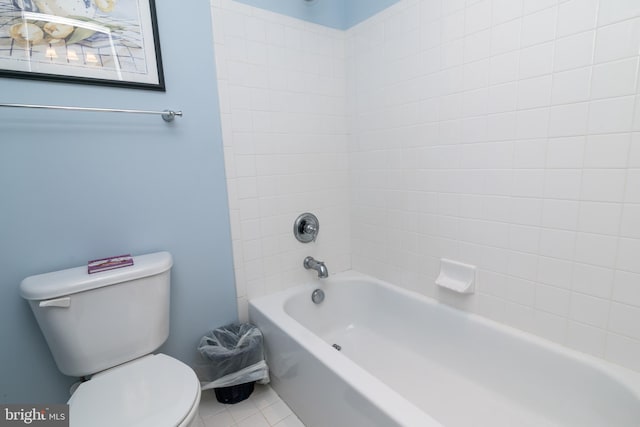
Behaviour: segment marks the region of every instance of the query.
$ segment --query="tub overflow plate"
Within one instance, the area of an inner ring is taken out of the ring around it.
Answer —
[[[314,304],[319,304],[323,302],[325,298],[325,293],[321,289],[317,289],[313,291],[311,298]]]

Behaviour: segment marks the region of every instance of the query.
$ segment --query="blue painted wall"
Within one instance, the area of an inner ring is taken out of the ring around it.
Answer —
[[[309,21],[318,24],[342,30],[346,29],[360,22],[377,13],[383,9],[399,1],[400,0],[316,0],[312,2],[307,2],[303,0],[236,0],[236,1],[278,13]]]
[[[349,28],[363,21],[390,6],[398,2],[400,0],[344,0],[345,16],[345,28]]]
[[[168,125],[157,116],[0,109],[0,402],[46,403],[65,402],[72,379],[59,373],[27,303],[19,297],[18,286],[24,276],[82,265],[89,259],[127,252],[142,254],[166,249],[174,255],[170,338],[161,350],[190,364],[195,358],[197,341],[207,330],[237,319],[230,232],[210,17],[209,1],[190,2],[187,8],[182,2],[156,1],[167,91],[161,92],[0,78],[0,102],[75,105],[143,109],[183,109],[185,116]]]

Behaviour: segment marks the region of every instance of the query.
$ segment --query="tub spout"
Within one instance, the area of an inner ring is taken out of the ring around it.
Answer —
[[[311,256],[307,256],[304,260],[303,264],[306,269],[312,269],[318,271],[318,278],[324,278],[328,277],[328,270],[324,262],[318,261]]]

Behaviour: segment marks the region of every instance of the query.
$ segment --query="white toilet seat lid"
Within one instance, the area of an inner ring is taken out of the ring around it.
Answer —
[[[116,426],[147,427],[174,426],[180,424],[195,405],[200,385],[194,371],[182,362],[162,354],[157,354],[144,357],[96,375],[89,381],[82,383],[69,400],[70,410],[70,426],[112,427]]]

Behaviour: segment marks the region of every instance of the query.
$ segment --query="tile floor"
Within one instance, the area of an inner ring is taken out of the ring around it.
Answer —
[[[213,390],[203,391],[199,410],[200,420],[198,427],[303,427],[305,426],[270,386],[256,384],[254,392],[247,400],[232,405],[222,404],[217,401]]]

